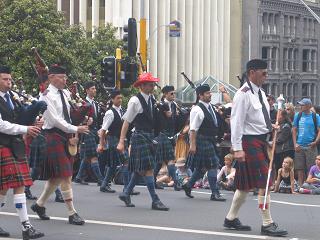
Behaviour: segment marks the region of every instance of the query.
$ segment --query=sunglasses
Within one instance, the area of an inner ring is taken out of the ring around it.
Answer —
[[[169,93],[169,95],[175,95],[176,93],[177,92],[173,92]]]

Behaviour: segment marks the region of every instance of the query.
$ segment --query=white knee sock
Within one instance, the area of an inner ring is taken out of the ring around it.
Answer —
[[[77,212],[76,211],[73,204],[73,193],[72,189],[68,189],[70,190],[62,191],[61,190],[62,195],[68,210],[68,215],[70,216]]]
[[[263,226],[266,226],[272,223],[274,223],[273,222],[270,211],[270,195],[268,195],[266,201],[266,208],[267,209],[263,210],[264,196],[258,196],[258,201],[259,207],[261,210],[262,219],[263,223],[262,222]]]
[[[41,195],[37,201],[36,200],[37,205],[40,205],[38,206],[43,207],[44,205],[47,201],[51,194],[56,190],[57,186],[58,185],[51,183],[53,182],[47,181],[44,189]]]
[[[229,220],[235,220],[233,219],[237,218],[238,214],[239,211],[241,206],[242,206],[245,201],[246,197],[248,193],[249,192],[238,190],[237,189],[234,195],[232,203],[229,211],[226,217]]]
[[[14,194],[14,196],[13,201],[22,226],[22,230],[25,230],[31,227],[31,224],[30,224],[27,212],[26,199],[25,193],[21,194]]]

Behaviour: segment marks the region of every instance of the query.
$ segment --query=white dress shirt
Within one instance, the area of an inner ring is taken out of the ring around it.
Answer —
[[[51,129],[56,127],[57,128],[67,133],[76,133],[78,128],[74,125],[70,124],[64,119],[63,108],[60,94],[57,88],[50,84],[47,89],[47,92],[41,95],[39,99],[41,101],[45,101],[47,104],[47,109],[44,113],[43,115],[44,121],[43,129]],[[70,105],[68,100],[70,100],[70,94],[67,90],[63,90],[65,100],[69,114],[70,116]]]
[[[198,131],[203,121],[205,116],[203,111],[197,104],[196,106],[192,107],[190,114],[190,131],[195,130],[193,131]],[[215,113],[210,103],[207,103],[200,100],[199,103],[202,103],[208,110],[209,106],[212,110],[217,123],[217,118],[215,115]]]
[[[114,119],[114,114],[112,110],[110,108],[105,114],[103,119],[102,128],[103,130],[107,131],[112,123]],[[121,119],[121,105],[120,107],[116,107],[114,104],[113,107],[118,113]]]
[[[128,103],[127,111],[126,112],[123,117],[123,119],[130,123],[132,123],[135,118],[138,114],[143,112],[143,109],[141,104],[137,96],[132,96],[134,97],[131,97]],[[147,104],[148,104],[149,97],[151,97],[151,95],[146,94],[142,92],[140,92],[144,98]]]
[[[26,134],[29,127],[21,125],[9,122],[2,119],[1,112],[0,114],[0,132],[5,134],[12,135]],[[6,102],[5,93],[0,91],[0,95]]]
[[[267,98],[263,90],[259,88],[258,86],[251,82],[252,87],[254,91],[254,95],[251,91],[247,83],[246,83],[237,91],[233,100],[232,110],[231,115],[231,138],[232,146],[234,151],[243,150],[242,145],[242,135],[256,135],[267,134],[269,131],[266,125],[262,110],[262,105],[260,102],[258,93],[259,89],[261,90],[263,101],[269,114],[270,114],[270,107],[268,103]]]

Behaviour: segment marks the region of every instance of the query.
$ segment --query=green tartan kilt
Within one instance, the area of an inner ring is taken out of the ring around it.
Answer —
[[[107,165],[109,167],[115,167],[119,166],[128,162],[128,154],[127,150],[122,154],[117,150],[117,146],[119,142],[119,138],[118,138],[114,136],[107,135],[106,151]]]
[[[130,142],[131,146],[129,161],[129,171],[132,172],[139,172],[154,169],[155,165],[155,154],[156,150],[154,145],[152,141],[154,137],[153,133],[138,131],[136,131],[132,134]]]
[[[205,136],[198,134],[197,133],[196,140],[196,153],[194,154],[188,154],[187,161],[186,165],[190,168],[201,169],[208,169],[217,168],[219,164],[219,159],[216,152],[214,142],[214,138],[210,136]]]
[[[172,143],[164,133],[161,133],[154,139],[158,142],[156,150],[155,160],[158,164],[159,163],[166,161],[175,160],[174,149]]]

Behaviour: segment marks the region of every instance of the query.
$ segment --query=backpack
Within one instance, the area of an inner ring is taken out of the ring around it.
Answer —
[[[311,112],[313,120],[315,132],[315,137],[317,137],[318,130],[317,123],[317,114],[313,112]],[[297,119],[297,125],[298,127],[299,126],[299,122],[301,118],[302,114],[302,112],[299,112]],[[299,128],[297,127],[297,131]]]

